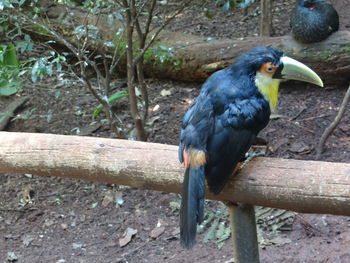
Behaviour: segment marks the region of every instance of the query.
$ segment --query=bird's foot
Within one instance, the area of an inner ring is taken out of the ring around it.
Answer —
[[[246,153],[244,161],[242,162],[239,168],[239,170],[243,169],[251,160],[257,157],[265,156],[266,152],[266,150],[264,149],[262,150],[251,152]]]

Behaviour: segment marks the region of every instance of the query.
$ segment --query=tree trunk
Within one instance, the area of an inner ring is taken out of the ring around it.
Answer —
[[[159,40],[154,43],[153,48],[160,44],[167,47],[173,47],[173,57],[169,57],[163,62],[151,52],[145,59],[145,70],[147,75],[159,78],[165,78],[188,81],[203,81],[212,73],[229,65],[240,54],[258,45],[263,46],[270,46],[278,48],[282,50],[288,55],[304,63],[309,66],[317,72],[326,84],[347,84],[350,78],[350,32],[346,31],[340,31],[333,34],[325,41],[313,44],[298,44],[290,35],[279,37],[251,37],[236,39],[218,39],[208,40],[208,38],[176,32],[162,31],[159,36]],[[113,54],[113,49],[103,44],[105,42],[113,42],[116,33],[122,25],[117,21],[111,26],[105,15],[95,16],[91,14],[87,15],[83,12],[77,9],[73,9],[68,13],[65,9],[55,6],[53,7],[48,7],[46,11],[51,23],[55,28],[60,30],[60,34],[69,41],[76,44],[77,40],[72,33],[74,29],[72,25],[82,25],[86,23],[97,26],[99,30],[101,41],[90,46],[96,53]],[[32,31],[27,31],[37,39],[48,39],[48,35],[40,35],[36,25]],[[125,57],[120,63],[126,64]],[[65,13],[65,15],[57,16],[61,12]],[[119,67],[125,70],[125,67]],[[152,36],[152,32],[148,35]]]
[[[0,172],[11,173],[29,173],[37,175],[55,176],[81,179],[106,183],[131,186],[137,188],[177,193],[181,193],[184,170],[178,162],[177,157],[177,146],[113,139],[45,134],[0,132]],[[207,189],[206,197],[210,199],[221,200],[278,208],[307,213],[325,213],[350,216],[350,164],[270,158],[257,158],[247,164],[227,185],[220,195],[213,195]]]
[[[260,36],[263,37],[267,37],[271,36],[272,15],[272,4],[271,0],[261,0],[260,9],[261,9],[260,20]]]

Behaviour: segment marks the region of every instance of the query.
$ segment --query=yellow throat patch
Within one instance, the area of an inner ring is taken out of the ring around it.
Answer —
[[[269,76],[259,72],[257,72],[255,80],[255,84],[260,92],[269,103],[271,111],[276,107],[278,99],[278,91],[280,80],[278,79],[274,79]]]

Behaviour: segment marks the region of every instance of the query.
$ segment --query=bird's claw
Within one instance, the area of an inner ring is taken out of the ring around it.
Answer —
[[[245,155],[245,159],[242,163],[239,168],[239,170],[243,169],[248,163],[249,162],[253,159],[257,157],[265,156],[266,152],[267,151],[262,150],[261,151],[253,152],[247,152]]]

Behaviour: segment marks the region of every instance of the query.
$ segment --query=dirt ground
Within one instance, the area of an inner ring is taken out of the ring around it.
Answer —
[[[185,263],[234,262],[229,238],[220,249],[215,241],[204,242],[206,232],[198,235],[198,244],[190,251],[184,250],[179,244],[178,213],[179,195],[139,190],[120,186],[57,178],[51,178],[20,174],[0,174],[0,262],[27,262],[31,263],[48,262],[60,263],[71,262],[96,262]],[[29,96],[30,100],[17,114],[7,127],[6,131],[71,134],[112,137],[102,114],[92,123],[91,114],[97,105],[96,101],[72,75],[66,73],[59,76],[49,77],[38,83],[26,82],[22,90],[13,97],[0,99],[2,109],[18,96]],[[282,83],[277,113],[278,117],[273,119],[265,130],[259,136],[267,141],[269,148],[267,156],[300,159],[315,159],[314,148],[324,130],[336,114],[347,87],[325,87],[324,89],[298,82]],[[350,218],[341,216],[297,214],[293,216],[288,228],[273,231],[266,229],[259,231],[264,238],[260,242],[260,257],[262,263],[350,263]],[[198,93],[201,84],[149,79],[150,102],[149,141],[177,145],[180,123],[183,113]],[[213,19],[209,19],[196,10],[187,11],[170,25],[170,29],[214,37],[232,37],[254,36],[258,31],[258,4],[254,3],[249,9],[250,16],[244,22],[242,13],[234,11],[225,13],[215,8]],[[350,162],[350,117],[347,113],[328,140],[321,161]],[[274,36],[289,33],[288,22],[285,18],[293,7],[289,1],[275,0],[274,5]],[[341,30],[345,30],[350,27],[348,0],[333,0],[332,2],[340,13]],[[127,109],[127,103],[124,99],[115,103],[115,109],[126,123],[129,119],[124,113]],[[213,211],[221,205],[216,202],[207,201],[207,210]],[[122,235],[126,232],[134,234],[130,241]]]

